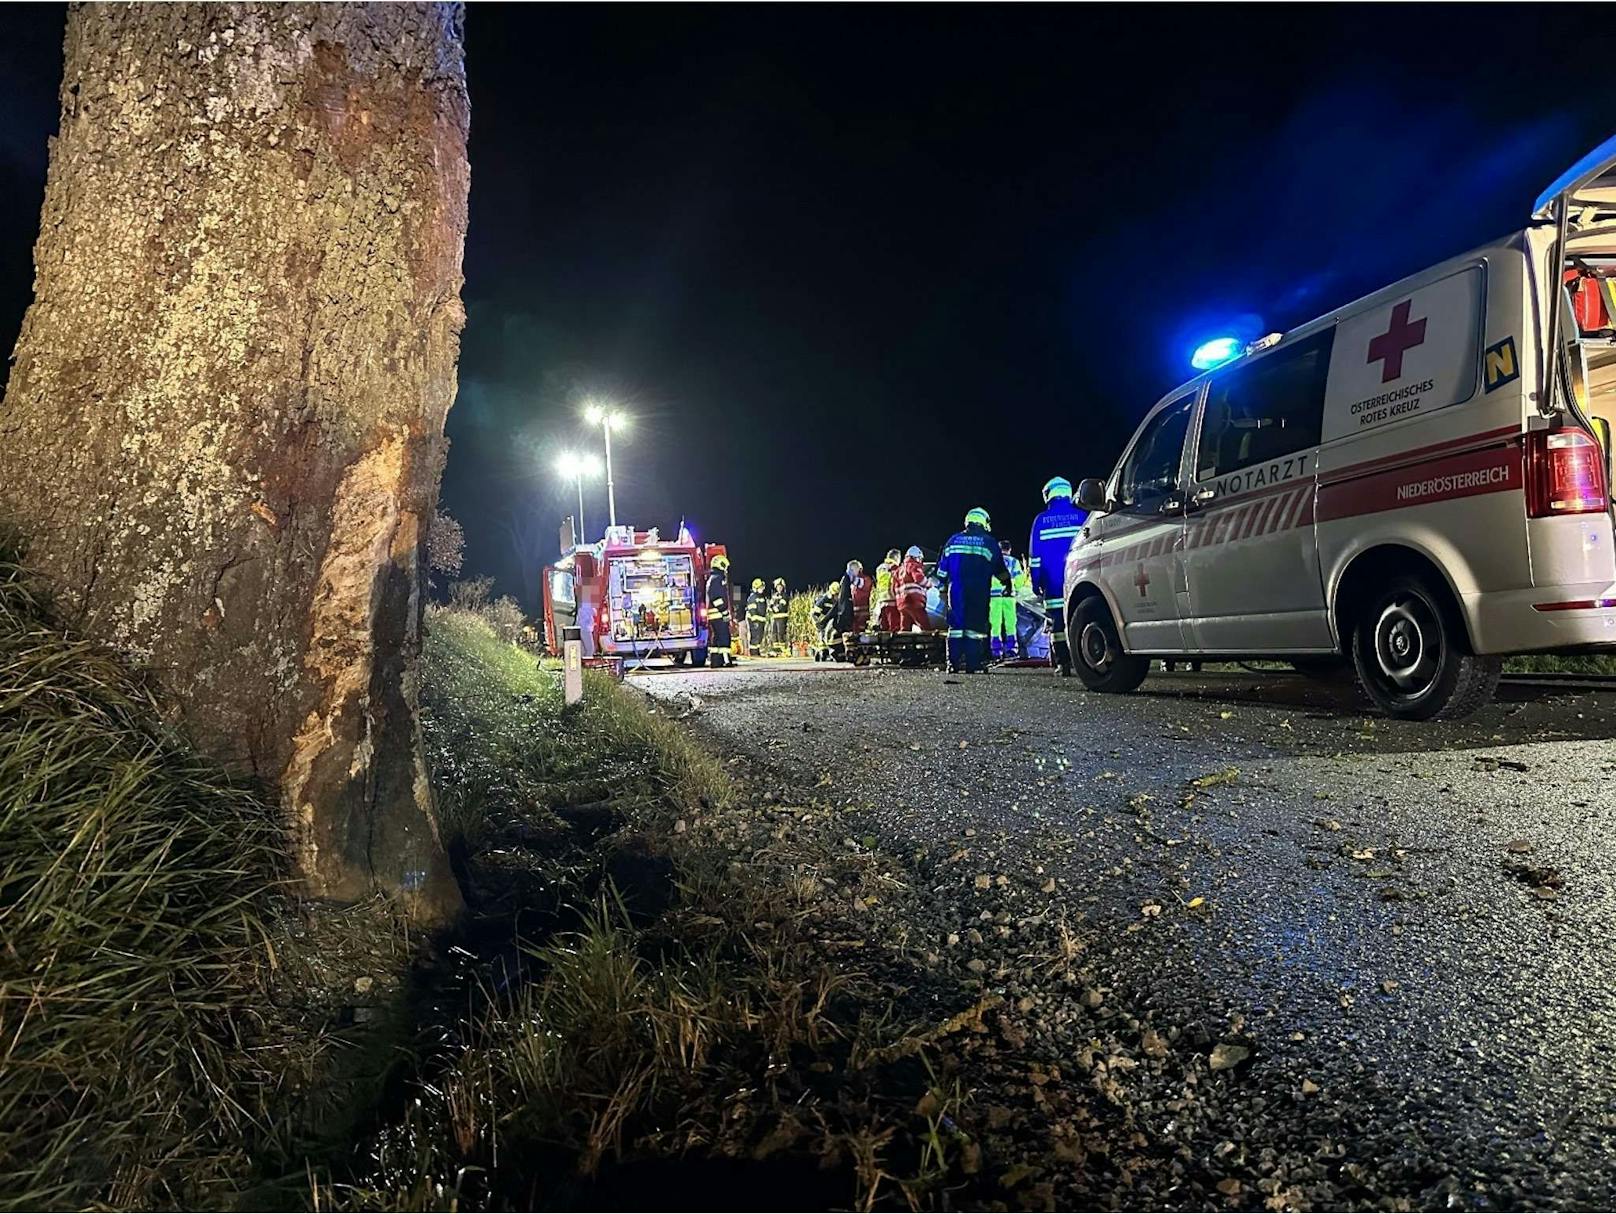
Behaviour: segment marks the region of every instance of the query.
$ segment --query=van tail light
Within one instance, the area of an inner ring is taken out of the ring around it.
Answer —
[[[1536,431],[1527,433],[1525,449],[1527,510],[1529,517],[1539,518],[1570,514],[1604,512],[1609,506],[1604,471],[1604,453],[1598,442],[1582,428],[1572,428],[1552,431]]]

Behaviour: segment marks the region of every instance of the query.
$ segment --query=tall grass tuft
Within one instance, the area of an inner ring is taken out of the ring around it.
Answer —
[[[43,588],[23,570],[15,546],[0,547],[0,1208],[168,1207],[207,1202],[247,1170],[246,1152],[275,1078],[254,1052],[264,1037],[263,979],[273,961],[267,918],[274,912],[285,853],[275,808],[192,753],[164,727],[153,692],[114,657],[56,623]]]

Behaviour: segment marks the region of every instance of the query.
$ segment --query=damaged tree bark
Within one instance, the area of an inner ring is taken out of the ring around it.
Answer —
[[[426,523],[433,516],[463,316],[459,295],[468,188],[466,96],[459,5],[151,5],[75,7],[68,16],[60,134],[54,139],[36,261],[36,296],[23,327],[0,416],[0,516],[30,540],[30,561],[57,581],[62,604],[84,629],[155,669],[203,749],[278,784],[294,826],[303,870],[313,893],[349,900],[378,886],[399,891],[427,919],[452,913],[460,901],[439,842],[418,734],[416,686]]]

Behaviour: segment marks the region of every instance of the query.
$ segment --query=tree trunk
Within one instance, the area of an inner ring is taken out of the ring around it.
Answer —
[[[31,562],[57,580],[61,603],[84,630],[152,667],[171,693],[190,735],[207,751],[278,784],[295,830],[302,867],[313,893],[348,900],[379,886],[399,891],[423,918],[450,914],[460,902],[437,835],[415,715],[424,537],[435,506],[463,312],[459,296],[468,189],[466,96],[459,5],[140,4],[75,6],[68,17],[60,133],[53,142],[36,266],[36,295],[19,340],[0,418],[0,515],[28,539]]]

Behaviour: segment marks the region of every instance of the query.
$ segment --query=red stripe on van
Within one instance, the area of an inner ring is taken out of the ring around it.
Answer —
[[[1403,465],[1424,462],[1437,455],[1458,452],[1489,445],[1506,438],[1519,438],[1521,431],[1517,424],[1479,432],[1419,448],[1414,448],[1335,469],[1319,472],[1319,484],[1323,486]]]
[[[1256,529],[1256,535],[1270,535],[1278,530],[1280,522],[1288,513],[1293,500],[1293,494],[1285,494],[1274,497],[1260,512],[1260,519]]]
[[[1519,493],[1523,488],[1523,469],[1519,441],[1492,446],[1322,486],[1318,494],[1317,518],[1321,522],[1491,493],[1511,491]]]

